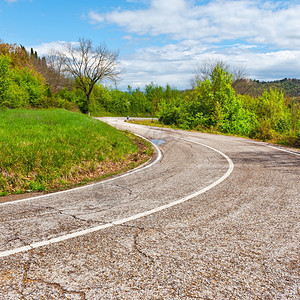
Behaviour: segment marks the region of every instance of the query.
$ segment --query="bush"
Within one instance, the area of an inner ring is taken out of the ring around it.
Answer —
[[[232,76],[217,65],[211,74],[211,79],[200,82],[194,90],[182,97],[161,106],[159,120],[165,124],[170,125],[174,124],[175,126],[186,129],[203,129],[216,130],[225,133],[236,134],[264,140],[269,140],[274,139],[279,140],[283,139],[289,143],[296,145],[299,139],[300,123],[300,106],[298,102],[294,100],[290,101],[285,100],[283,93],[275,89],[265,92],[259,98],[251,98],[250,96],[238,95],[232,87]]]
[[[46,82],[42,75],[26,68],[17,68],[19,67],[12,68],[12,62],[11,58],[5,55],[0,55],[0,106],[9,108],[34,107],[32,108],[42,107],[42,104],[45,97],[47,97],[47,89]]]

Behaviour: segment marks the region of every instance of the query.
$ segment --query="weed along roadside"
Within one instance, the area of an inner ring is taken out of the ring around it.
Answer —
[[[27,197],[29,193],[46,193],[66,189],[102,179],[134,168],[148,160],[154,154],[151,144],[128,132],[122,132],[100,121],[85,115],[58,109],[50,110],[0,110],[0,137],[1,141],[0,150],[0,196],[0,203],[22,197]]]

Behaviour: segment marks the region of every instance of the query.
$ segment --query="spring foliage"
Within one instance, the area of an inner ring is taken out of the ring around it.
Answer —
[[[196,88],[183,99],[179,99],[168,104],[163,105],[160,112],[160,121],[165,124],[172,125],[185,129],[210,130],[233,134],[266,140],[274,139],[281,140],[299,147],[300,139],[299,104],[286,100],[282,92],[275,89],[265,92],[260,96],[256,98],[237,94],[232,86],[232,77],[228,72],[223,70],[220,66],[216,66],[212,73],[211,78],[198,83]]]
[[[12,61],[10,57],[5,55],[0,55],[0,106],[3,107],[15,108],[26,107],[39,107],[41,103],[47,95],[47,90],[46,83],[43,77],[39,74],[25,67],[23,68],[16,67],[12,69]]]
[[[203,79],[196,84],[193,90],[179,91],[169,86],[161,87],[153,83],[146,85],[144,91],[139,88],[134,89],[128,85],[128,91],[122,91],[95,83],[87,101],[87,97],[83,90],[78,88],[78,82],[64,77],[57,69],[54,73],[54,68],[51,64],[47,67],[46,61],[38,57],[36,52],[28,53],[25,48],[14,45],[0,44],[0,108],[48,108],[55,107],[84,112],[88,111],[95,116],[105,116],[109,115],[120,116],[142,116],[153,117],[158,116],[161,123],[185,129],[215,131],[265,140],[275,140],[300,147],[300,104],[298,98],[289,98],[284,96],[283,92],[276,88],[272,88],[256,96],[238,94],[234,87],[232,75],[220,65],[216,65],[208,77]]]

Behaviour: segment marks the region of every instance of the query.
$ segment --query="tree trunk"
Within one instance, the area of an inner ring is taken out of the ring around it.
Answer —
[[[85,114],[89,114],[89,105],[90,97],[90,93],[86,94],[86,102],[83,106],[83,113]]]

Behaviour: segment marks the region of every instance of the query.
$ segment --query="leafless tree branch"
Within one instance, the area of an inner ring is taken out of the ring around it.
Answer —
[[[121,72],[118,68],[117,60],[119,55],[117,51],[110,50],[106,45],[102,44],[95,48],[94,48],[91,40],[81,38],[77,45],[69,43],[66,45],[65,50],[60,52],[59,55],[65,70],[70,76],[74,78],[79,89],[80,89],[86,94],[86,112],[88,112],[89,99],[95,84],[102,81],[107,80],[115,82],[119,79]]]
[[[213,70],[218,66],[224,70],[230,73],[233,77],[233,83],[232,85],[236,92],[242,94],[246,94],[251,89],[252,85],[250,81],[246,79],[247,73],[245,65],[236,66],[232,67],[227,63],[221,60],[215,59],[208,59],[205,60],[194,68],[194,75],[191,81],[192,88],[194,88],[201,82],[211,78]]]

